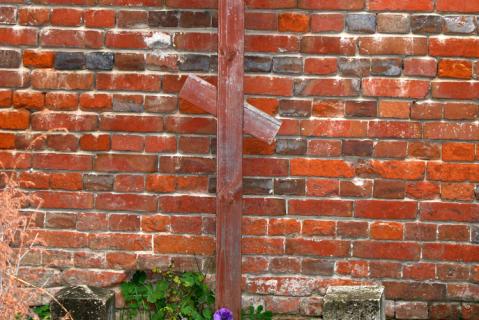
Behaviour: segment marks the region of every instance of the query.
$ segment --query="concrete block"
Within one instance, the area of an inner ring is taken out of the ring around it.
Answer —
[[[385,313],[384,288],[377,286],[334,286],[328,288],[324,298],[323,317],[324,320],[385,320]]]

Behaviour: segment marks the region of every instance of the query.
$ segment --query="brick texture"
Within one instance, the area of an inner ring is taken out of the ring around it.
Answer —
[[[246,0],[246,36],[245,91],[248,102],[283,121],[277,140],[271,146],[246,135],[244,142],[244,196],[243,241],[244,302],[262,302],[275,312],[289,314],[286,319],[303,319],[322,316],[322,296],[329,285],[382,283],[386,288],[388,317],[400,319],[479,319],[479,150],[479,44],[478,31],[479,0]],[[187,75],[195,72],[215,84],[217,67],[216,0],[61,0],[1,0],[0,7],[0,160],[3,170],[17,170],[23,186],[44,201],[36,222],[42,243],[25,267],[33,274],[55,275],[46,284],[53,286],[82,283],[112,287],[123,281],[131,270],[162,267],[173,261],[179,269],[200,269],[212,273],[215,225],[215,119],[177,96]],[[39,135],[33,147],[27,147]]]

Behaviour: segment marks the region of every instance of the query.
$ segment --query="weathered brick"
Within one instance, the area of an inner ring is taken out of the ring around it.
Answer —
[[[351,33],[355,33],[370,34],[375,33],[376,29],[376,14],[348,14],[346,17],[346,27],[347,31]]]

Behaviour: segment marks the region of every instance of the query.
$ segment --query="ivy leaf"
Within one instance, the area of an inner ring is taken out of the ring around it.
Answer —
[[[156,303],[157,301],[165,298],[167,289],[168,289],[168,284],[165,280],[157,282],[155,286],[149,287],[147,297],[147,301],[150,303]]]

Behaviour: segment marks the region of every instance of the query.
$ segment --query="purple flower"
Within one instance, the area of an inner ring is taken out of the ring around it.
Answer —
[[[216,320],[233,320],[233,315],[231,311],[229,309],[225,308],[221,308],[215,312],[213,319]]]

